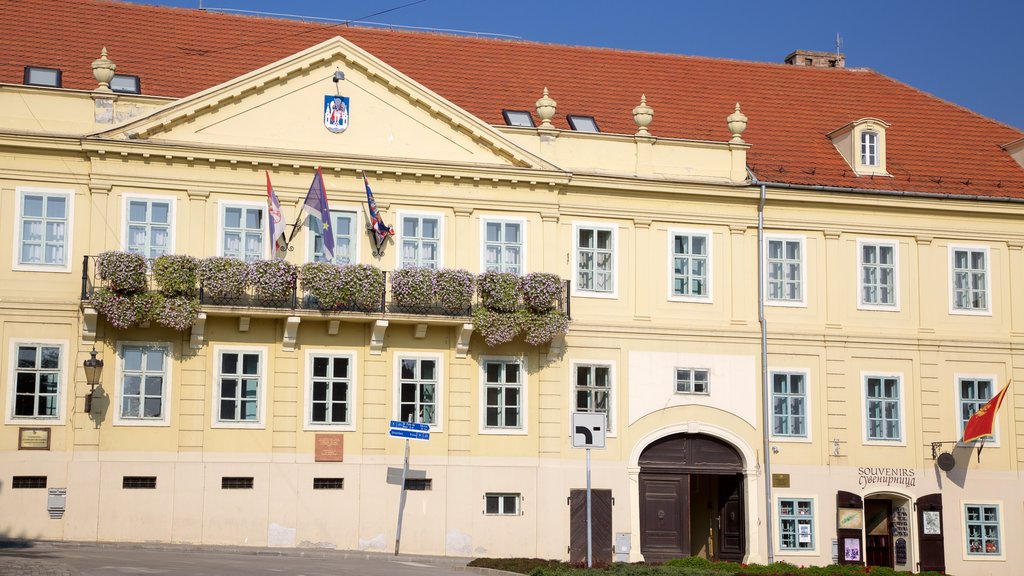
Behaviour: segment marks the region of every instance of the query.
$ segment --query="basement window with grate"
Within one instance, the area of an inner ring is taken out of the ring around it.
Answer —
[[[254,481],[253,477],[222,477],[222,489],[252,489],[254,485]]]
[[[123,476],[122,483],[122,489],[155,489],[157,480],[156,476]]]
[[[432,479],[416,478],[407,478],[405,482],[405,489],[412,491],[428,491],[432,490]]]
[[[47,476],[13,476],[12,481],[12,489],[45,489],[47,486]]]
[[[313,479],[313,490],[342,490],[344,486],[344,478],[336,478],[318,477]]]

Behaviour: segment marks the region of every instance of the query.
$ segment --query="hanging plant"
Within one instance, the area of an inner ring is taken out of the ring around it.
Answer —
[[[203,260],[200,265],[199,272],[205,297],[218,298],[240,298],[244,293],[250,277],[250,267],[248,263],[238,259],[226,257],[211,257]]]
[[[475,277],[465,269],[437,269],[434,279],[434,298],[439,306],[447,313],[454,314],[465,313],[471,306],[475,283]]]
[[[194,257],[187,255],[164,255],[155,259],[152,266],[153,276],[158,286],[163,293],[169,295],[187,295],[195,292],[198,279],[199,261]]]
[[[525,342],[534,346],[539,346],[551,342],[554,338],[565,335],[568,329],[568,319],[563,313],[554,310],[543,313],[528,313],[523,315],[522,322],[522,328]]]
[[[253,287],[255,295],[261,299],[274,300],[286,300],[292,298],[298,273],[296,266],[284,260],[278,259],[262,260],[253,261],[250,266],[250,282]]]
[[[151,317],[160,325],[179,331],[185,331],[192,327],[200,311],[200,305],[197,298],[186,296],[170,296],[156,295],[160,297],[151,302]]]
[[[504,312],[513,312],[519,308],[520,292],[519,288],[520,278],[513,273],[488,271],[478,277],[477,283],[478,291],[482,304],[490,310]]]
[[[105,281],[108,288],[116,292],[125,293],[139,292],[145,290],[147,286],[146,281],[147,268],[145,259],[139,254],[120,251],[106,251],[96,257],[97,268],[100,279]]]
[[[431,307],[434,303],[434,281],[436,270],[426,267],[408,267],[397,270],[391,274],[392,298],[394,304],[404,307]]]
[[[523,300],[527,308],[534,312],[546,312],[554,309],[556,299],[560,296],[562,289],[562,280],[555,274],[535,272],[528,274],[521,279],[520,286]]]
[[[482,336],[487,346],[493,347],[510,342],[520,333],[523,320],[522,312],[500,312],[491,310],[485,307],[476,307],[473,312],[473,322],[474,330]]]
[[[119,329],[127,329],[145,322],[148,318],[148,309],[149,299],[143,294],[132,294],[116,292],[108,288],[100,288],[94,292],[90,301],[97,311],[105,316],[112,326]]]
[[[341,300],[343,305],[354,310],[366,312],[380,311],[382,298],[385,288],[385,274],[379,269],[369,264],[354,264],[341,266],[340,288]]]
[[[302,290],[314,298],[318,307],[324,310],[329,310],[341,306],[344,302],[342,291],[342,267],[328,262],[311,262],[303,265],[300,270],[300,281]]]

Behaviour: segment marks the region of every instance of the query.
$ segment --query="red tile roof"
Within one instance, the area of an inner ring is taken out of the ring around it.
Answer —
[[[630,134],[636,131],[630,111],[643,92],[656,112],[650,130],[655,136],[726,141],[730,136],[724,120],[738,101],[750,121],[743,139],[752,144],[747,161],[761,180],[794,184],[910,191],[959,195],[1024,198],[1024,170],[999,146],[1021,138],[1024,133],[869,70],[811,68],[720,59],[332,25],[96,0],[0,0],[0,54],[0,82],[21,84],[24,65],[62,68],[65,88],[95,89],[90,65],[105,45],[119,73],[139,75],[144,94],[180,97],[190,95],[340,35],[490,124],[503,124],[501,109],[532,110],[545,85],[558,103],[556,126],[567,129],[566,114],[593,115],[604,132]],[[894,177],[856,177],[826,136],[830,131],[863,117],[875,117],[891,124],[887,132],[887,168]]]

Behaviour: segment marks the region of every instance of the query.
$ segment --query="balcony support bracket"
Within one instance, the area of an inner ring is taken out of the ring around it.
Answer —
[[[203,346],[205,337],[205,325],[207,318],[207,314],[204,312],[200,312],[193,323],[191,330],[190,345],[192,349],[198,349]]]
[[[283,351],[288,352],[293,352],[296,346],[298,329],[302,318],[298,316],[290,316],[285,319],[284,332],[282,344]]]
[[[371,336],[370,349],[370,355],[381,355],[384,343],[384,337],[389,324],[389,320],[377,319],[373,327],[373,331]]]
[[[96,339],[97,326],[98,322],[98,312],[96,308],[92,306],[83,306],[82,340],[84,344],[94,344]]]
[[[472,323],[464,323],[459,330],[458,339],[456,345],[456,357],[461,359],[467,357],[471,337],[474,327]]]

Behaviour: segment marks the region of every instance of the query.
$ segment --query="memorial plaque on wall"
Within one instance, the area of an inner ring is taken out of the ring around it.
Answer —
[[[50,450],[50,428],[19,428],[19,433],[18,450]]]
[[[790,474],[777,474],[773,473],[771,476],[772,486],[774,488],[790,488]]]
[[[344,436],[341,434],[315,434],[315,462],[343,462],[343,440]]]

